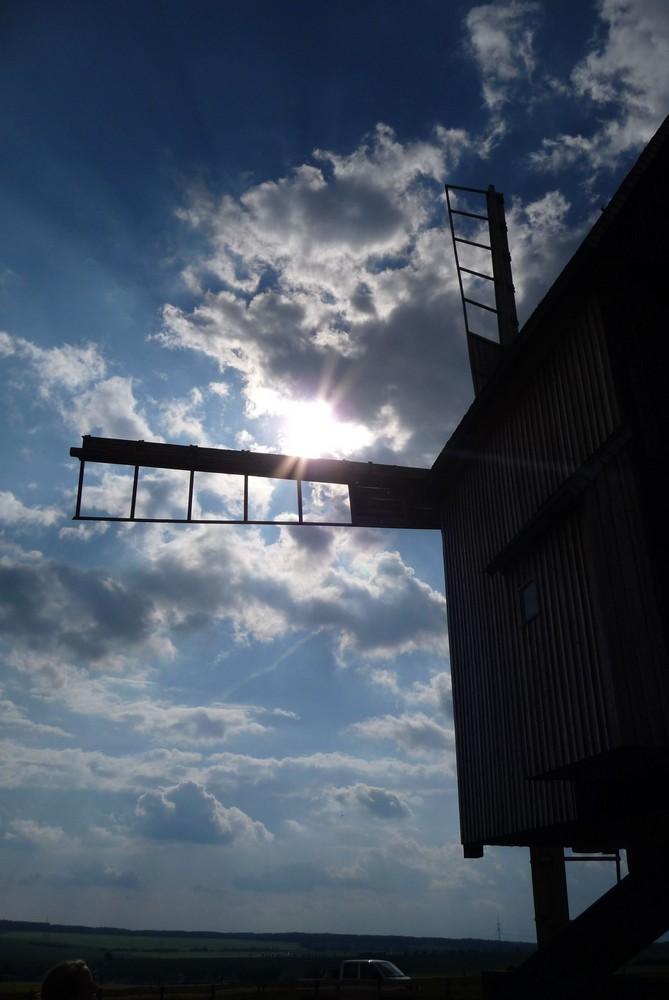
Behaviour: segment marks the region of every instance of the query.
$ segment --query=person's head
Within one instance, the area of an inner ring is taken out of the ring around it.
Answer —
[[[97,988],[93,980],[91,973],[83,959],[78,959],[60,962],[47,972],[41,984],[41,1000],[94,1000]]]

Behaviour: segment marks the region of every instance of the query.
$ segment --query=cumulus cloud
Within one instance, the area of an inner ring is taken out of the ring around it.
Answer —
[[[6,558],[0,570],[6,584],[0,606],[0,630],[32,651],[67,652],[72,663],[95,669],[117,656],[119,664],[142,650],[169,657],[176,635],[202,628],[207,622],[230,622],[237,640],[267,642],[298,631],[328,633],[342,665],[357,658],[378,659],[423,651],[442,652],[446,643],[445,597],[421,580],[397,551],[387,551],[387,537],[377,532],[349,532],[326,528],[281,529],[273,539],[254,529],[239,533],[206,526],[168,528],[163,525],[127,535],[122,576],[99,568],[79,570],[46,559]],[[140,509],[144,490],[153,509],[170,517],[187,491],[187,482],[148,476],[137,496]],[[90,507],[107,506],[107,513],[121,513],[127,502],[128,478],[104,471],[104,479],[85,490]]]
[[[452,719],[453,713],[451,676],[447,673],[439,673],[433,680],[431,687],[436,693],[438,705],[444,715]]]
[[[132,560],[121,576],[101,568],[79,569],[42,557],[6,556],[1,565],[0,635],[13,645],[13,663],[36,666],[35,654],[42,653],[45,671],[58,661],[90,671],[120,667],[138,653],[171,656],[171,635],[200,628],[212,619],[231,623],[240,642],[250,637],[263,643],[298,630],[329,632],[342,664],[359,655],[371,659],[423,651],[440,652],[446,641],[445,598],[420,579],[398,554],[384,549],[385,538],[370,533],[365,544],[360,535],[323,529],[312,531],[283,529],[274,541],[266,541],[260,533],[245,533],[244,537],[207,528],[169,530],[162,528],[133,537],[134,551],[126,554]]]
[[[417,760],[410,762],[389,756],[380,755],[370,759],[341,752],[313,752],[302,756],[268,757],[225,751],[214,752],[205,757],[197,750],[180,747],[156,747],[137,751],[130,762],[125,755],[71,747],[31,746],[17,739],[0,740],[0,788],[13,789],[22,787],[88,790],[128,794],[138,797],[148,791],[154,792],[156,787],[171,788],[190,781],[212,788],[231,790],[240,785],[300,788],[310,803],[321,798],[324,786],[330,782],[341,786],[363,779],[372,786],[396,784],[400,787],[423,785],[438,788],[451,781],[450,772],[444,768],[443,761]]]
[[[412,685],[400,687],[397,683],[397,693],[402,695],[405,703],[412,706],[421,705],[428,710],[436,710],[449,719],[453,717],[451,675],[446,672],[439,672],[430,677],[427,681],[415,681]]]
[[[240,735],[261,735],[267,728],[255,719],[259,711],[248,706],[225,705],[212,703],[202,706],[191,706],[167,703],[164,699],[124,699],[115,695],[103,684],[97,684],[86,704],[88,709],[100,715],[105,714],[111,723],[131,726],[137,732],[147,736],[155,743],[193,747],[219,747]]]
[[[39,381],[39,391],[44,397],[49,397],[58,389],[63,389],[71,393],[102,379],[107,372],[107,365],[97,345],[92,343],[81,345],[64,344],[58,347],[43,348],[22,338],[15,338],[14,343],[14,351],[30,363]]]
[[[161,414],[161,421],[168,439],[172,441],[185,439],[190,443],[205,447],[213,444],[204,430],[205,419],[204,400],[205,395],[202,389],[194,386],[185,398],[174,398],[164,401],[160,404]],[[210,387],[209,391],[216,394],[216,390]]]
[[[44,348],[29,340],[4,333],[0,352],[22,366],[22,380],[34,380],[38,400],[56,409],[62,421],[78,433],[92,433],[137,439],[159,439],[149,426],[145,414],[135,396],[133,378],[109,374],[109,364],[98,345],[92,343],[80,344],[65,343],[59,346]]]
[[[145,596],[151,594],[159,615],[174,623],[208,615],[231,620],[239,637],[249,636],[262,642],[299,629],[329,631],[342,662],[358,654],[369,658],[443,648],[446,632],[444,597],[420,580],[396,552],[385,551],[383,537],[370,538],[366,547],[348,533],[322,529],[318,550],[301,530],[282,529],[276,541],[267,545],[260,534],[245,535],[242,545],[232,536],[197,530],[163,537],[163,544],[151,543],[134,580]]]
[[[52,526],[63,518],[62,512],[53,507],[44,507],[39,505],[31,507],[27,506],[10,491],[0,491],[0,522],[15,529],[32,529]]]
[[[360,807],[374,817],[385,820],[407,818],[411,813],[409,807],[396,793],[382,788],[370,786],[363,783],[359,783],[351,787],[338,789],[333,791],[333,797],[338,806],[343,808],[352,807]]]
[[[109,523],[105,522],[78,522],[77,524],[60,528],[58,535],[59,539],[70,539],[79,542],[91,542],[108,532],[109,528]]]
[[[133,379],[119,376],[113,376],[95,383],[72,400],[69,407],[63,407],[63,414],[67,416],[67,423],[79,432],[138,440],[161,440],[160,436],[153,431],[141,406],[136,398]]]
[[[241,810],[236,807],[227,808],[203,787],[195,782],[187,781],[170,788],[161,788],[144,794],[138,799],[136,810],[138,828],[143,835],[151,839],[197,843],[212,843],[229,845],[239,840],[272,841],[272,835],[262,823],[253,820]]]
[[[658,74],[657,69],[664,64],[669,38],[669,12],[662,0],[600,0],[598,8],[605,30],[604,37],[575,69],[572,76],[578,95],[589,97],[598,104],[620,103],[630,112],[643,119],[650,113],[654,115],[663,108],[662,97],[669,92],[666,75]],[[663,80],[665,89],[657,91]]]
[[[368,427],[376,461],[401,452],[404,461],[425,464],[433,459],[468,399],[461,378],[466,362],[461,331],[451,318],[457,315],[457,293],[443,231],[443,180],[469,142],[464,133],[437,128],[428,140],[402,145],[388,127],[380,124],[371,136],[348,155],[321,150],[289,176],[249,188],[238,200],[226,195],[221,200],[198,188],[182,218],[207,238],[212,253],[195,264],[202,290],[194,310],[165,305],[163,330],[156,338],[166,348],[198,351],[215,360],[226,378],[232,371],[241,376],[248,417],[277,416],[286,400],[326,400],[342,425],[341,445],[331,448],[338,455],[350,453],[352,437],[345,428]]]
[[[519,317],[523,321],[546,292],[546,274],[558,274],[561,267],[575,249],[585,232],[587,220],[581,220],[580,226],[574,226],[569,219],[570,203],[560,190],[551,190],[535,200],[526,202],[514,198],[507,214],[509,238],[514,270],[514,280]]]
[[[77,843],[77,838],[73,838],[60,827],[51,825],[40,824],[32,820],[15,819],[10,821],[2,839],[17,846],[24,846],[44,850],[71,846]]]
[[[43,667],[49,675],[46,686],[59,684],[58,676],[51,668],[60,658],[63,663],[94,670],[116,666],[123,662],[128,650],[154,644],[151,602],[140,593],[129,590],[119,579],[103,571],[77,568],[40,557],[33,559],[5,557],[0,563],[0,639],[11,645],[10,659],[17,666],[23,665],[29,670],[38,665],[34,654],[44,654]]]
[[[398,716],[387,716],[369,719],[352,725],[351,729],[360,737],[370,740],[390,740],[410,754],[419,754],[452,751],[454,743],[452,730],[446,729],[424,713],[415,713]]]
[[[153,789],[162,782],[188,780],[199,773],[203,760],[198,754],[180,749],[156,749],[137,753],[130,764],[127,756],[104,753],[100,750],[86,750],[79,748],[57,748],[53,746],[38,747],[8,738],[0,741],[0,789],[15,789],[23,787],[57,789],[75,789],[81,791],[141,794],[148,789]]]
[[[572,97],[582,104],[589,104],[595,113],[589,119],[597,124],[589,133],[563,134],[545,139],[532,158],[535,166],[545,170],[557,171],[576,163],[591,171],[614,168],[624,154],[641,148],[650,138],[665,115],[669,102],[669,79],[666,72],[666,54],[669,47],[669,9],[663,0],[600,0],[597,6],[602,28],[588,53],[573,69],[570,82]]]

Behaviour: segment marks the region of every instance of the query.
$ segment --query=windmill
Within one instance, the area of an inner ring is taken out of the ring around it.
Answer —
[[[592,980],[601,980],[669,928],[669,585],[667,500],[669,496],[669,414],[666,373],[669,368],[666,297],[669,151],[669,118],[661,127],[565,269],[520,331],[517,327],[502,198],[496,191],[447,186],[447,198],[476,399],[430,469],[272,455],[90,437],[69,452],[81,462],[75,519],[198,523],[193,502],[197,475],[208,472],[238,479],[241,499],[237,513],[214,523],[257,524],[249,510],[249,488],[256,476],[295,482],[295,509],[287,523],[300,527],[314,522],[305,510],[304,495],[312,484],[333,484],[347,491],[347,516],[315,523],[441,530],[447,587],[461,831],[465,857],[481,857],[486,845],[529,846],[539,949],[516,972],[486,979],[486,997],[580,996]],[[564,848],[617,860],[625,848],[630,872],[577,919],[569,921]],[[128,511],[108,516],[85,512],[85,468],[95,462],[133,469]],[[179,469],[186,475],[182,517],[142,517],[136,503],[142,469]],[[476,312],[493,317],[493,337],[473,329]],[[484,265],[465,258],[469,248],[484,256]]]

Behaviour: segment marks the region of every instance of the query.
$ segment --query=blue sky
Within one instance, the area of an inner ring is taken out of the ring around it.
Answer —
[[[522,849],[487,849],[485,859],[465,862],[459,843],[445,600],[439,534],[355,529],[88,524],[72,522],[78,465],[68,452],[86,434],[429,466],[468,407],[472,393],[443,195],[444,182],[504,191],[520,321],[529,315],[669,110],[669,9],[663,0],[517,0],[479,5],[445,0],[106,2],[5,0],[1,16],[0,354],[3,466],[0,490],[1,647],[0,868],[4,918],[141,927],[261,931],[300,930],[495,937],[533,939],[528,854]],[[612,882],[609,866],[579,864],[568,871],[573,914]],[[179,483],[157,472],[143,480],[147,513],[175,511]],[[109,468],[90,484],[89,501],[97,509],[118,505],[127,481]],[[225,481],[197,498],[203,510],[232,501]],[[282,508],[267,482],[257,494],[258,511]]]

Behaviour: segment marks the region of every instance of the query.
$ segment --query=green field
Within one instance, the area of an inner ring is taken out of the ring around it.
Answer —
[[[44,972],[54,964],[67,958],[80,957],[86,960],[98,981],[105,982],[132,979],[137,982],[182,980],[219,982],[224,979],[266,977],[265,967],[271,964],[273,973],[277,965],[309,956],[309,952],[298,944],[278,940],[230,939],[209,937],[147,936],[99,933],[27,932],[0,932],[0,979],[40,979]]]
[[[110,952],[114,957],[124,957],[136,955],[167,960],[180,959],[186,956],[211,957],[252,957],[269,953],[274,955],[307,954],[307,950],[298,944],[282,940],[233,939],[210,937],[184,937],[168,935],[140,936],[135,934],[101,933],[68,933],[48,931],[36,932],[13,931],[0,934],[0,961],[11,952],[17,957],[28,958],[38,950],[41,955],[52,955],[54,963],[64,954],[103,955]]]
[[[445,946],[440,949],[389,950],[390,944],[367,950],[363,942],[331,936],[331,940],[315,939],[313,950],[301,943],[272,935],[265,939],[260,936],[245,938],[189,935],[87,932],[42,929],[31,931],[22,929],[0,931],[0,980],[39,981],[49,967],[67,958],[80,957],[86,960],[97,981],[102,984],[126,983],[164,985],[184,983],[206,984],[253,983],[257,986],[322,976],[342,958],[358,954],[364,947],[364,954],[385,954],[411,976],[430,977],[448,975],[465,976],[490,967],[501,968],[520,962],[528,953],[528,946],[510,944],[494,952]]]
[[[298,979],[322,977],[343,958],[362,954],[388,957],[421,985],[421,1000],[479,1000],[481,988],[480,970],[503,970],[521,964],[533,948],[522,944],[465,940],[367,937],[304,934],[282,939],[280,935],[221,936],[213,934],[154,933],[57,928],[37,924],[34,929],[13,929],[7,920],[0,930],[0,1000],[37,1000],[40,979],[52,965],[67,958],[84,958],[103,989],[101,1000],[248,1000],[252,995],[267,1000],[319,1000],[316,990],[306,995],[303,987],[298,990]],[[659,979],[661,991],[669,973],[669,945],[655,945],[626,968],[624,977],[637,992],[644,980]]]

